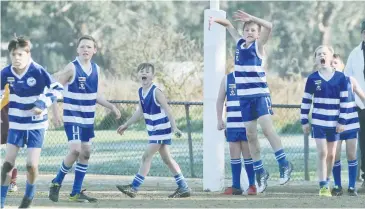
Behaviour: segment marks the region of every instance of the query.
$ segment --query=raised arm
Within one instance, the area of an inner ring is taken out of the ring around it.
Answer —
[[[229,20],[226,19],[216,18],[214,19],[213,20],[213,21],[227,28],[227,29],[234,40],[236,44],[241,38],[241,35],[239,33],[234,27]]]
[[[264,52],[264,46],[267,42],[270,36],[272,29],[272,23],[263,19],[253,16],[241,10],[238,10],[234,15],[235,21],[239,21],[244,22],[252,21],[262,26],[261,29],[259,38],[257,44],[258,42],[258,48],[261,54],[265,53]]]
[[[346,65],[344,71],[345,75],[350,77],[353,76],[354,76],[353,68],[352,66],[353,60],[352,62],[353,58],[352,58],[353,56],[353,52],[351,52],[347,60]]]
[[[225,127],[224,122],[222,116],[223,114],[224,104],[226,96],[226,76],[224,76],[221,82],[220,87],[218,94],[218,97],[216,103],[217,121],[218,122],[217,127],[218,130],[223,130]]]

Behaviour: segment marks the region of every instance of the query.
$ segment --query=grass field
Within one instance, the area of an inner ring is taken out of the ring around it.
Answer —
[[[88,173],[97,174],[120,175],[133,175],[137,172],[141,156],[147,144],[145,131],[129,131],[123,136],[118,135],[115,131],[96,131],[96,137],[93,143],[93,148]],[[42,152],[40,166],[40,174],[55,174],[68,150],[64,131],[48,131]],[[304,140],[302,135],[281,135],[284,147],[288,157],[294,164],[293,180],[304,180]],[[171,146],[172,154],[180,165],[186,177],[192,177],[190,165],[188,140],[186,135],[179,139],[174,139]],[[196,177],[201,178],[203,174],[203,155],[202,144],[203,142],[201,133],[192,133],[193,149],[193,167]],[[278,179],[278,167],[272,150],[267,140],[261,136],[260,141],[262,148],[262,158],[265,166],[271,174],[271,179]],[[150,176],[170,176],[169,171],[157,154],[153,161]],[[309,173],[312,180],[316,179],[315,174],[316,169],[315,167],[316,153],[314,141],[310,139],[309,148]],[[25,165],[25,150],[21,150],[16,163],[20,171],[24,171]],[[227,142],[226,145],[226,177],[230,179],[230,161]],[[346,163],[343,163],[344,171],[343,173],[344,179],[347,175]],[[1,149],[1,156],[4,157],[4,149]]]
[[[314,182],[305,182],[299,181],[291,182],[287,185],[281,187],[277,182],[270,181],[268,189],[264,194],[260,194],[256,196],[231,196],[221,195],[220,192],[203,192],[202,179],[187,179],[188,183],[192,190],[192,196],[185,199],[168,199],[167,196],[175,190],[176,186],[173,178],[157,177],[150,177],[146,178],[145,182],[136,198],[132,199],[124,195],[116,189],[115,184],[128,184],[132,180],[133,176],[86,175],[84,185],[87,190],[87,194],[100,200],[96,203],[81,203],[69,202],[67,198],[71,190],[72,186],[73,175],[67,175],[61,189],[60,198],[59,202],[55,203],[48,200],[48,186],[53,176],[47,175],[41,175],[37,183],[36,194],[32,208],[118,208],[344,208],[363,208],[365,195],[364,190],[359,191],[359,197],[349,197],[346,193],[341,197],[318,197],[318,185]],[[19,176],[19,191],[8,195],[6,202],[6,208],[12,209],[18,206],[24,193],[24,189],[25,175]]]

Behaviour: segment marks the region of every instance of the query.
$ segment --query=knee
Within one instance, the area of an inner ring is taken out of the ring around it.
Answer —
[[[38,171],[38,165],[31,164],[27,164],[26,167],[26,168],[28,172],[28,173],[33,175],[37,173]]]
[[[263,133],[266,138],[267,138],[272,135],[273,131],[273,127],[264,127],[266,128],[262,128]]]
[[[163,161],[166,165],[170,165],[172,161],[171,160],[169,157],[161,157]]]
[[[85,150],[84,152],[83,150],[82,156],[85,160],[89,160],[91,155],[91,151],[89,150]]]
[[[249,141],[253,141],[257,140],[257,132],[255,131],[246,131],[247,140]]]
[[[335,158],[335,154],[331,152],[330,151],[327,155],[327,160],[329,161],[333,161]]]
[[[145,154],[142,155],[142,163],[146,162],[147,161],[151,158],[149,155],[145,153]],[[165,162],[165,161],[164,160],[164,162]]]
[[[2,174],[6,174],[12,170],[14,166],[15,165],[13,165],[9,162],[4,162],[2,168]]]
[[[72,149],[70,152],[73,156],[78,157],[79,157],[80,153],[80,150],[76,149]]]
[[[319,154],[317,154],[319,159],[326,159],[327,153],[327,152],[323,150],[319,150],[318,153]]]
[[[356,160],[357,159],[356,152],[350,152],[352,153],[347,153],[347,159],[350,161]]]

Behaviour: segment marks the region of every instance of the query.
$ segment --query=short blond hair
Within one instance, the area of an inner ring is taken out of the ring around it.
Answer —
[[[316,54],[318,50],[322,48],[326,48],[330,50],[329,51],[333,54],[335,53],[333,47],[329,45],[321,45],[317,47],[314,52],[314,57],[316,57]]]

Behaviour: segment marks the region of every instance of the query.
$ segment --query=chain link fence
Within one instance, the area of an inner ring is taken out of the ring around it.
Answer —
[[[147,133],[145,129],[145,125],[142,119],[127,130],[123,136],[118,135],[116,132],[117,127],[125,122],[133,113],[137,107],[138,101],[112,101],[121,111],[122,117],[117,121],[114,116],[108,109],[98,106],[95,123],[95,132],[96,136],[93,141],[92,152],[89,165],[88,173],[98,174],[119,175],[133,175],[138,171],[141,157],[147,145]],[[190,177],[203,178],[203,102],[170,102],[171,107],[178,127],[185,134],[180,138],[174,138],[170,148],[172,155],[178,163],[186,177]],[[287,157],[294,165],[294,171],[292,174],[293,180],[306,180],[315,179],[316,169],[316,150],[314,140],[309,140],[308,136],[304,136],[301,130],[299,105],[273,105],[273,109],[274,113],[273,118],[275,128],[281,138]],[[68,152],[68,145],[66,136],[63,127],[54,128],[50,119],[50,128],[47,133],[42,152],[40,163],[40,173],[56,174],[61,163]],[[271,179],[279,179],[278,165],[275,159],[273,150],[259,128],[259,138],[261,146],[261,156],[265,167],[271,174]],[[151,176],[171,176],[170,172],[157,153],[152,163],[152,168],[149,174]],[[228,143],[225,143],[225,170],[227,179],[231,177],[230,160]],[[25,165],[26,149],[22,149],[16,163],[20,171],[25,170]],[[62,112],[62,104],[58,103],[59,108]],[[2,159],[4,156],[4,148],[1,151]],[[52,118],[51,112],[49,117]]]

